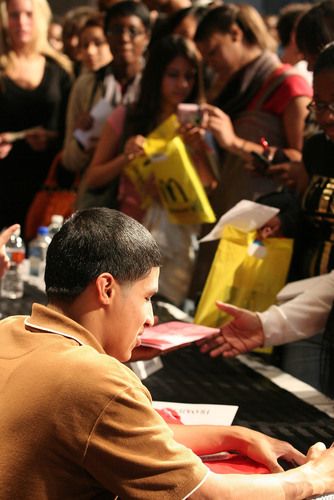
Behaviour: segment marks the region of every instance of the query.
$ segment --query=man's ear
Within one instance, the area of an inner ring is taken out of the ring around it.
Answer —
[[[111,296],[112,296],[112,291],[114,283],[114,279],[112,275],[109,273],[103,273],[97,277],[96,280],[96,287],[98,294],[99,299],[102,304],[105,305],[109,304]]]
[[[243,32],[239,26],[235,23],[234,22],[231,26],[229,31],[232,39],[232,41],[241,41],[243,38]]]

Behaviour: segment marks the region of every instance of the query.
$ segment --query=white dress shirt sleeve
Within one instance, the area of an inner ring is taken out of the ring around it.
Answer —
[[[298,295],[293,299],[280,306],[272,306],[264,312],[258,314],[263,326],[265,341],[264,346],[278,345],[304,339],[312,336],[318,333],[325,327],[328,316],[334,301],[334,271],[325,275],[311,288]]]

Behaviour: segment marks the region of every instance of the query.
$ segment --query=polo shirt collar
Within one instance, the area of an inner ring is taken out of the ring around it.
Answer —
[[[27,331],[35,332],[35,331],[58,335],[74,340],[80,345],[89,345],[99,352],[105,354],[105,352],[103,348],[92,333],[73,320],[49,307],[34,303],[32,307],[32,314],[25,319],[25,327]]]

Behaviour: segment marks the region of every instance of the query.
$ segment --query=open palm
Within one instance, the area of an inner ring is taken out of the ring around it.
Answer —
[[[233,357],[252,350],[257,347],[262,346],[264,341],[264,336],[261,322],[256,313],[220,302],[217,302],[217,307],[221,310],[232,316],[232,319],[226,326],[222,327],[220,333],[205,342],[201,347],[201,352],[209,352],[211,357],[215,357],[219,355],[226,357]]]

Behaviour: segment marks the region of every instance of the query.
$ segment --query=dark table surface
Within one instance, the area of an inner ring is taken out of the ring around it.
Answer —
[[[334,441],[334,419],[275,384],[236,359],[224,360],[220,358],[212,359],[205,355],[201,354],[196,346],[190,346],[161,357],[164,367],[143,381],[150,391],[154,400],[170,401],[190,403],[223,404],[239,405],[239,409],[234,420],[234,424],[242,425],[290,442],[301,451],[305,452],[311,444],[317,441],[322,441],[328,446]]]
[[[164,367],[143,381],[150,391],[154,400],[181,402],[188,403],[227,404],[240,406],[233,423],[246,426],[292,443],[297,448],[305,452],[310,445],[317,441],[323,441],[328,447],[334,440],[334,419],[275,384],[236,359],[225,360],[221,358],[213,359],[206,355],[201,354],[196,346],[189,346],[161,357]],[[46,298],[43,292],[26,283],[24,297],[18,300],[0,299],[0,312],[5,316],[16,314],[30,314],[32,302],[46,303]],[[164,310],[155,305],[155,311],[162,321],[173,319]]]

